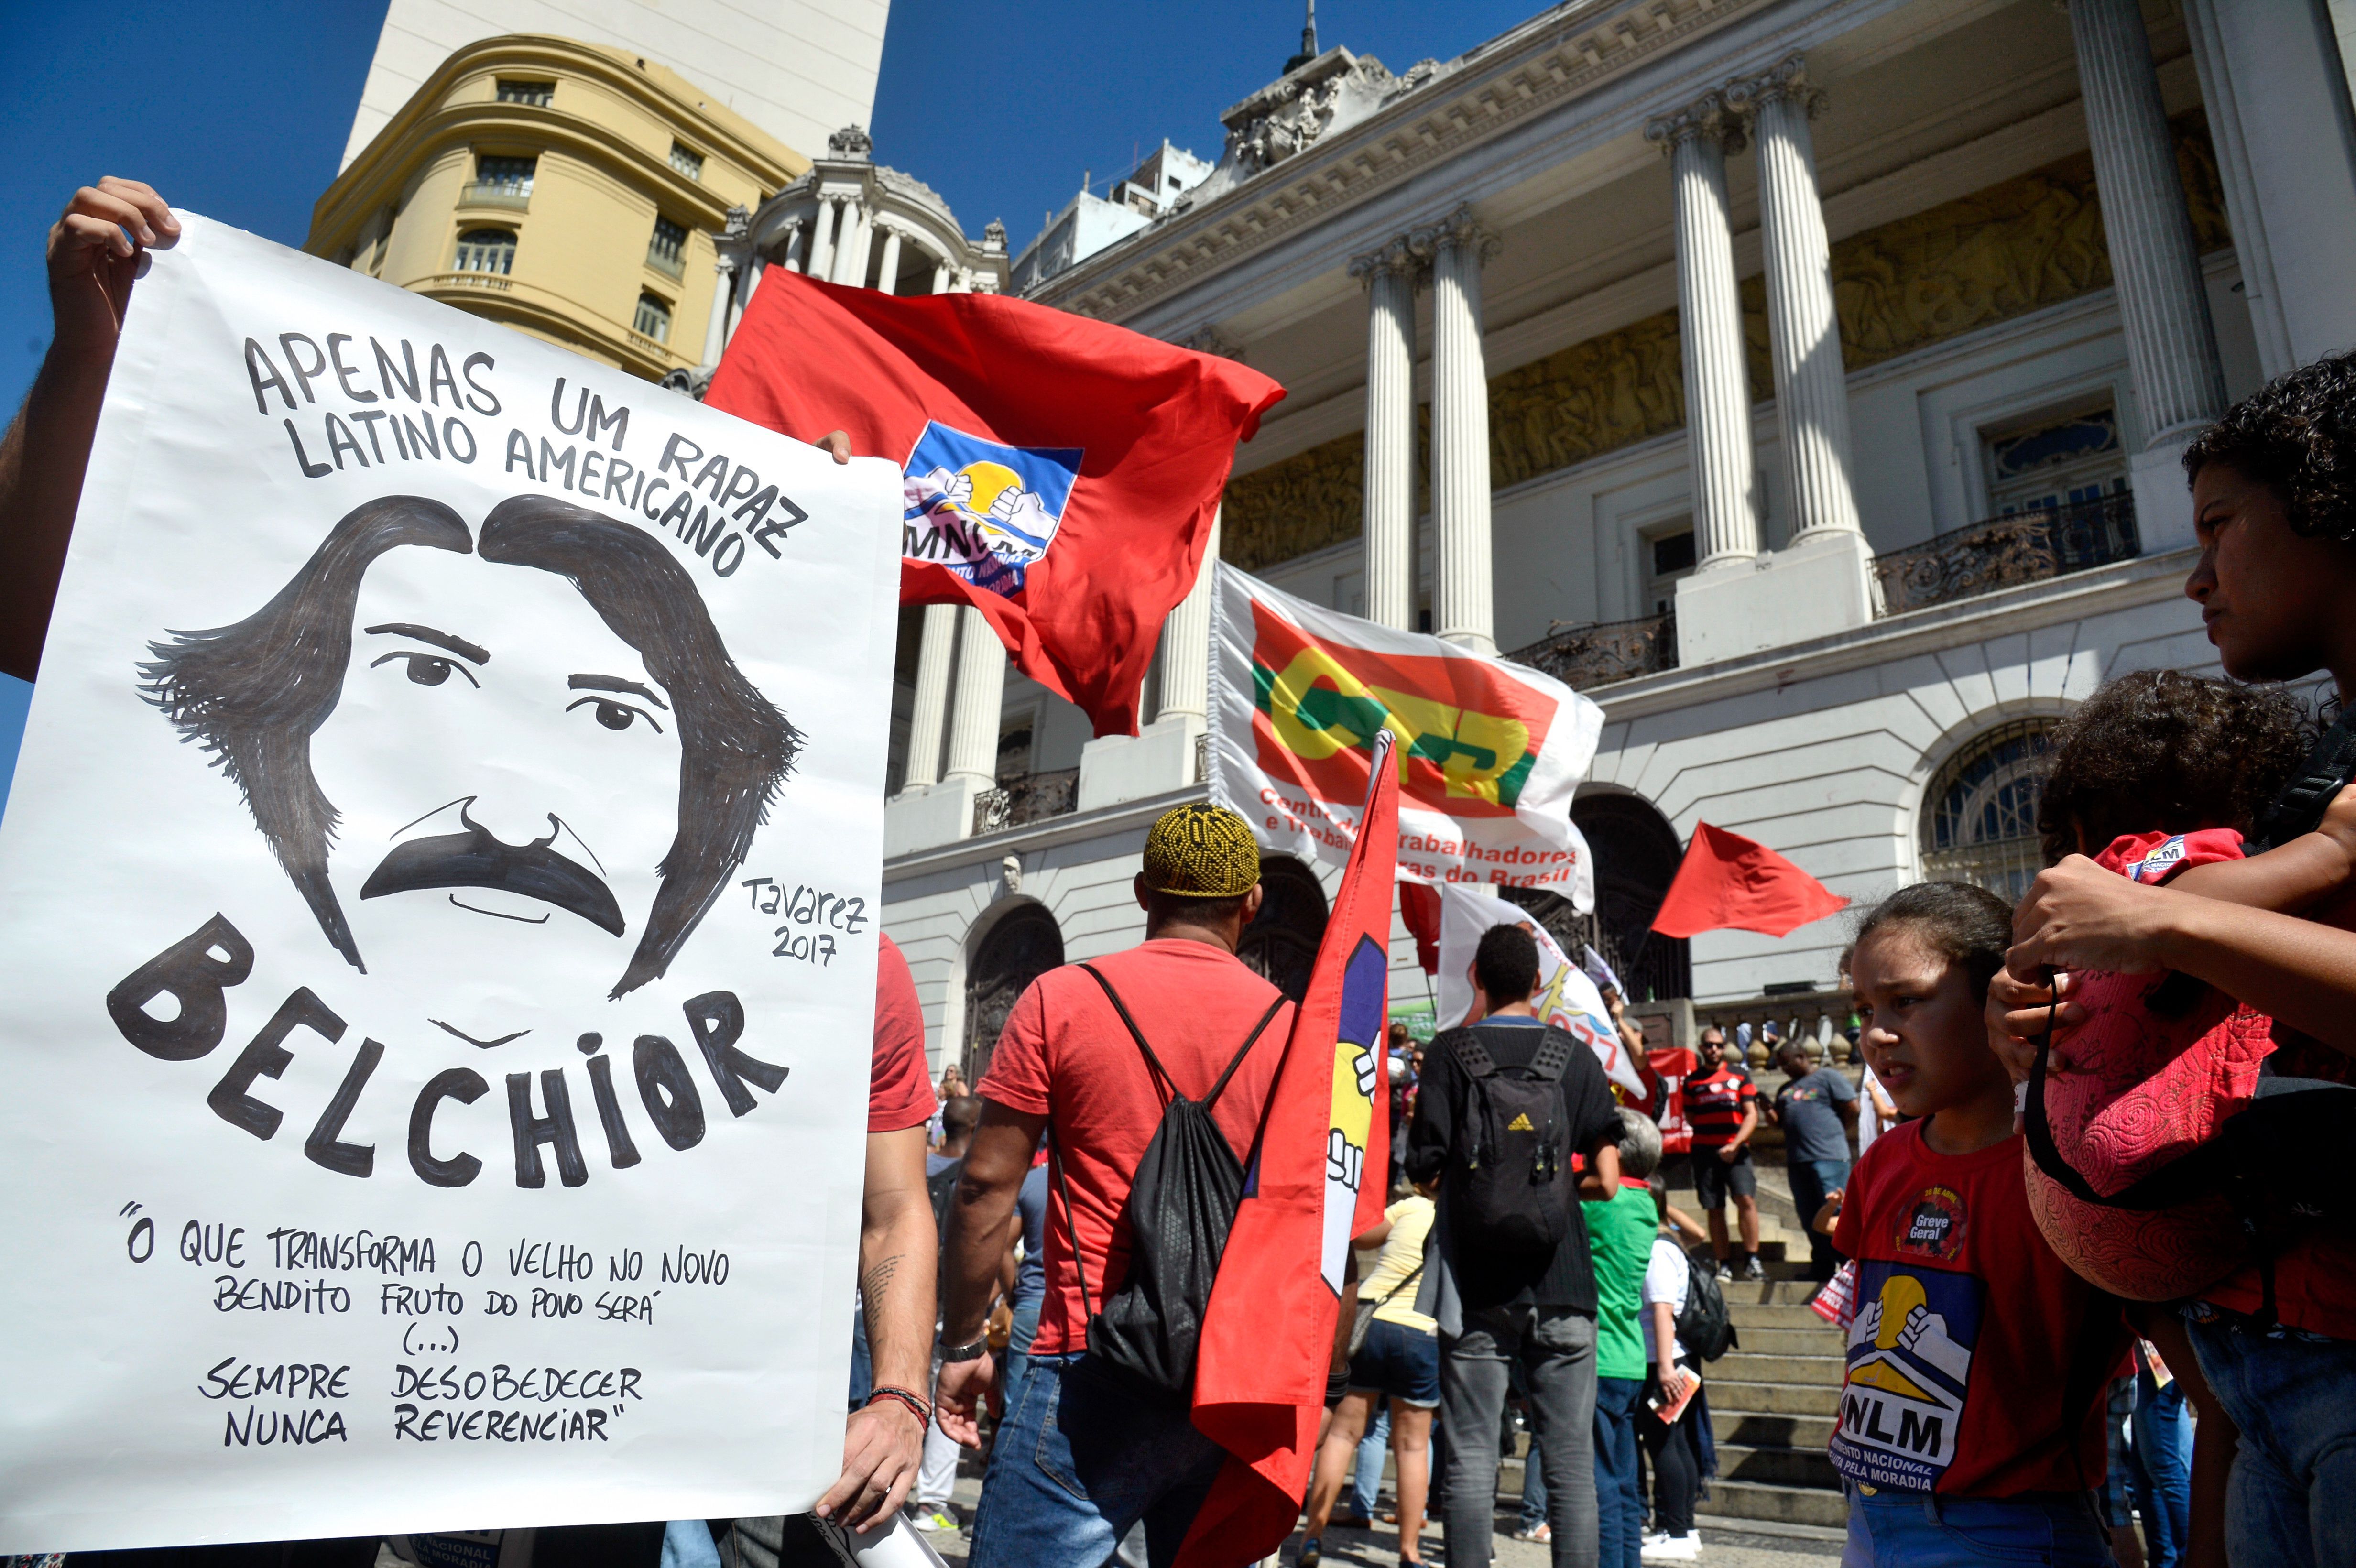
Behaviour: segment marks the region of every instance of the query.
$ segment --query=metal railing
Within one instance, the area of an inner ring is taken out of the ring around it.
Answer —
[[[1070,813],[1076,809],[1079,769],[1074,768],[1016,775],[1006,780],[997,787],[976,794],[972,832],[977,837],[1031,824]]]
[[[475,181],[463,186],[459,205],[467,207],[490,208],[517,211],[528,211],[530,197],[529,189],[519,190],[507,183]]]
[[[1990,519],[1935,537],[1922,544],[1875,557],[1874,565],[1882,600],[1881,614],[1891,615],[2132,559],[2141,553],[2131,494],[2121,492],[2062,507],[2037,509]]]
[[[1676,667],[1677,663],[1674,613],[1612,623],[1579,625],[1551,631],[1546,638],[1502,656],[1540,670],[1579,691]]]
[[[1798,1040],[1814,1047],[1820,1065],[1828,1058],[1835,1065],[1850,1065],[1855,1053],[1844,1032],[1856,1009],[1850,992],[1822,989],[1713,1002],[1697,1002],[1681,998],[1629,1005],[1629,1014],[1646,1029],[1649,1045],[1694,1049],[1703,1030],[1713,1026],[1724,1031],[1730,1042],[1740,1040],[1740,1025],[1751,1026],[1746,1061],[1754,1072],[1764,1071],[1772,1063],[1766,1027],[1772,1024],[1779,1040]]]
[[[508,292],[513,289],[513,280],[507,275],[479,271],[459,271],[434,274],[420,280],[411,286],[423,292],[444,288],[461,288],[498,292]]]

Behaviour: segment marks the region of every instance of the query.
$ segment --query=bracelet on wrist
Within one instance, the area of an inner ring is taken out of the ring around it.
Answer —
[[[967,1344],[941,1347],[940,1359],[943,1367],[978,1360],[989,1355],[990,1348],[986,1335]]]
[[[879,1386],[873,1389],[863,1407],[871,1407],[880,1400],[889,1400],[901,1403],[917,1417],[920,1426],[929,1429],[933,1424],[933,1408],[930,1403],[911,1391],[893,1386]]]

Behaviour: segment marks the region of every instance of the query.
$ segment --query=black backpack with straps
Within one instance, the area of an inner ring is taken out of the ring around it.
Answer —
[[[1195,1100],[1182,1093],[1111,983],[1091,965],[1077,965],[1103,989],[1139,1048],[1163,1104],[1162,1118],[1135,1171],[1124,1211],[1132,1236],[1128,1278],[1099,1307],[1092,1304],[1059,1154],[1052,1157],[1088,1323],[1087,1354],[1151,1392],[1179,1403],[1191,1398],[1201,1329],[1219,1264],[1242,1196],[1245,1168],[1213,1119],[1213,1111],[1229,1082],[1287,999],[1280,995],[1271,1003],[1208,1093]]]
[[[1451,1167],[1445,1181],[1459,1243],[1494,1256],[1545,1264],[1569,1232],[1572,1191],[1571,1145],[1560,1082],[1580,1046],[1569,1033],[1548,1026],[1526,1067],[1502,1070],[1472,1027],[1452,1030],[1443,1039],[1466,1079],[1451,1138]]]

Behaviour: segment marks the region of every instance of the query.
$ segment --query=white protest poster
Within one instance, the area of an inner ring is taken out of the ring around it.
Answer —
[[[1531,935],[1538,952],[1538,991],[1532,999],[1538,1019],[1566,1030],[1590,1047],[1611,1082],[1634,1100],[1646,1095],[1639,1067],[1625,1048],[1595,981],[1566,954],[1552,933],[1528,911],[1485,888],[1451,882],[1440,888],[1442,912],[1436,1005],[1441,1029],[1475,1023],[1486,1008],[1474,975],[1474,957],[1483,934],[1495,925],[1516,924]]]
[[[775,1513],[806,1508],[839,1470],[873,1003],[884,758],[898,564],[898,474],[824,454],[499,326],[196,217],[135,287],[0,838],[0,1273],[16,1284],[9,1395],[0,1402],[0,1552]]]

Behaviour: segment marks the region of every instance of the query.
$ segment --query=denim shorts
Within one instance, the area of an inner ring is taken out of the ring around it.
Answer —
[[[1348,1367],[1350,1390],[1373,1392],[1417,1408],[1436,1408],[1440,1400],[1440,1361],[1437,1334],[1376,1317],[1369,1322],[1367,1337]]]

